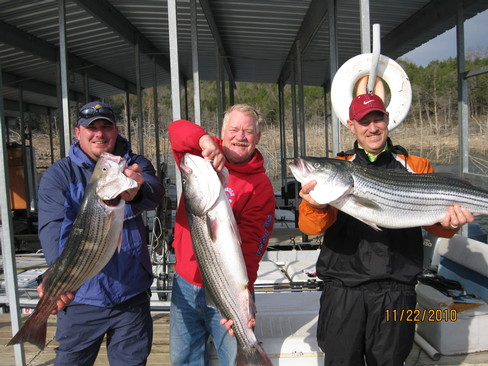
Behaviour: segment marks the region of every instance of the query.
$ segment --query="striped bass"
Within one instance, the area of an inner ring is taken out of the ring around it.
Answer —
[[[218,174],[214,169],[211,162],[195,155],[185,154],[180,163],[180,170],[182,177],[183,194],[194,251],[204,283],[207,297],[207,304],[214,304],[224,318],[231,319],[234,323],[233,327],[238,347],[238,365],[273,365],[258,342],[253,330],[247,327],[252,315],[253,304],[252,299],[248,286],[248,276],[241,248],[241,240],[235,219]],[[220,177],[226,182],[229,173],[225,168]]]
[[[39,300],[33,313],[7,345],[11,345],[27,341],[36,345],[42,350],[45,346],[46,340],[47,320],[61,294],[75,291],[85,282],[97,274],[110,260],[121,242],[125,201],[118,196],[126,190],[137,187],[137,183],[123,174],[123,170],[126,166],[126,159],[106,153],[102,153],[96,165],[86,188],[83,200],[62,253],[43,275],[44,296]]]
[[[414,174],[398,170],[376,169],[367,168],[344,160],[312,157],[302,157],[297,159],[289,167],[296,179],[304,185],[314,179],[318,182],[310,193],[311,197],[319,204],[328,204],[364,222],[377,230],[381,227],[388,228],[403,228],[432,225],[441,221],[448,211],[449,206],[457,204],[473,213],[473,215],[488,214],[488,191],[470,184],[466,181],[445,175],[432,173],[424,174]]]

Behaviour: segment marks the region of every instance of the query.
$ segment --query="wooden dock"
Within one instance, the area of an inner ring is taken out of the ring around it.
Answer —
[[[165,312],[153,312],[154,333],[152,350],[147,363],[148,366],[170,366],[169,351],[169,313]],[[56,320],[55,316],[51,316],[48,323],[47,340],[47,345],[45,349],[41,351],[35,346],[28,343],[24,344],[26,363],[27,366],[46,366],[54,364],[55,354],[54,348],[58,346],[54,337],[56,324]],[[0,365],[5,366],[16,366],[13,346],[4,346],[12,337],[10,321],[10,314],[0,314]],[[109,365],[106,350],[105,342],[103,342],[101,349],[95,364],[98,366]]]
[[[470,366],[488,366],[488,352],[476,353],[464,355],[448,356],[442,356],[439,361],[434,361],[423,351],[415,344],[407,360],[406,366],[457,365]],[[153,344],[152,351],[149,357],[147,366],[170,366],[169,351],[169,313],[165,312],[153,312],[154,330]],[[58,345],[54,339],[55,327],[55,317],[51,315],[48,325],[48,343],[45,349],[41,351],[35,346],[28,343],[25,344],[26,366],[44,366],[53,365],[55,356],[54,348]],[[0,343],[4,345],[12,338],[9,314],[0,314]],[[15,366],[14,350],[13,347],[0,346],[0,365],[5,366]],[[96,361],[95,366],[104,366],[109,365],[107,357],[105,344],[102,344],[100,352]]]

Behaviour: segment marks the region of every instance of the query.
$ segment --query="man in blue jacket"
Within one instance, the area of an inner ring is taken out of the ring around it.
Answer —
[[[107,354],[111,365],[144,365],[151,350],[153,329],[149,300],[149,291],[153,278],[144,224],[141,215],[142,211],[155,209],[164,195],[164,191],[149,160],[132,152],[129,142],[119,134],[112,108],[102,102],[96,101],[87,104],[80,109],[75,131],[76,138],[71,147],[68,156],[57,161],[43,174],[39,188],[39,237],[47,262],[50,266],[62,252],[81,204],[87,183],[102,152],[107,152],[126,158],[128,166],[123,173],[136,181],[138,186],[120,195],[126,200],[121,249],[117,251],[101,272],[83,284],[75,294],[66,293],[58,303],[56,339],[59,343],[56,353],[55,365],[93,365],[104,337],[107,336]],[[38,290],[43,296],[43,290],[41,285]]]

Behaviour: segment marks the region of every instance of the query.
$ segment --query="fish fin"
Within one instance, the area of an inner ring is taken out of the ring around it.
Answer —
[[[228,181],[229,175],[228,169],[225,166],[221,171],[217,173],[220,181],[222,185],[222,187],[224,187],[226,186]]]
[[[47,327],[47,321],[38,321],[36,315],[35,317],[33,313],[27,320],[22,327],[10,341],[8,342],[7,346],[25,342],[29,342],[37,346],[41,350],[45,348],[46,341]]]
[[[434,173],[428,173],[429,175],[436,176],[453,180],[460,182],[469,186],[474,186],[474,185],[471,181],[466,178],[454,173],[444,172],[436,172]]]
[[[21,328],[8,343],[7,346],[25,342],[29,342],[35,345],[41,350],[45,348],[46,343],[47,323],[51,310],[55,307],[56,299],[48,298],[43,297],[38,303],[33,313],[26,321]]]
[[[355,204],[359,206],[363,206],[374,210],[382,210],[382,208],[375,202],[371,200],[365,198],[354,196],[352,196],[352,200]]]
[[[374,230],[378,231],[382,231],[382,229],[377,226],[377,225],[373,223],[356,217],[356,219],[357,219],[362,222],[373,228]]]
[[[204,286],[204,294],[207,306],[215,309],[218,310],[217,306],[213,298],[208,290],[208,288]]]
[[[238,345],[237,356],[237,365],[240,366],[248,365],[267,366],[273,366],[273,364],[259,342],[257,342],[251,346],[239,347]]]
[[[249,314],[250,316],[254,316],[257,312],[257,309],[255,303],[253,299],[252,294],[248,287],[246,286],[247,288],[249,300]]]
[[[335,186],[327,186],[327,189],[320,189],[325,186],[321,186],[320,187],[318,183],[310,192],[310,196],[319,204],[328,204],[332,202],[340,199],[347,195],[349,195],[353,188],[352,186],[343,186],[339,185]]]
[[[119,236],[117,247],[117,253],[120,253],[122,244],[122,230]]]
[[[242,242],[239,230],[236,222],[234,217],[233,215],[230,219],[230,223],[232,231],[234,234],[236,238],[239,243],[243,243]]]
[[[217,240],[218,234],[217,235],[218,227],[218,220],[214,219],[211,215],[207,214],[205,218],[207,229],[211,240],[214,244]]]

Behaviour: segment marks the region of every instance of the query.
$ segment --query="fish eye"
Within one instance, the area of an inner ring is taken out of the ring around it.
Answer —
[[[314,162],[313,167],[316,169],[320,168],[320,163],[318,162]]]
[[[102,172],[106,172],[108,169],[106,167],[102,167]]]

